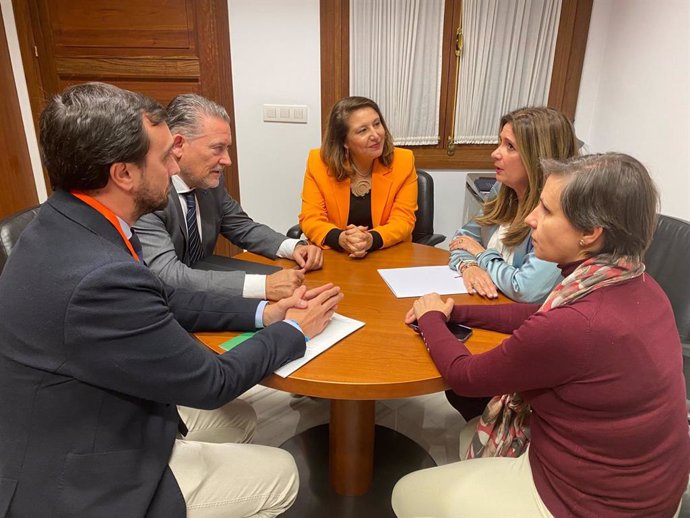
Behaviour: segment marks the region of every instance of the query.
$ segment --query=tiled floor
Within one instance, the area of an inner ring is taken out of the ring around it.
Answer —
[[[397,430],[412,439],[425,448],[438,465],[458,461],[458,435],[465,421],[448,403],[442,393],[411,398],[378,401],[376,405],[376,423]],[[259,444],[278,446],[295,435],[313,426],[329,422],[329,400],[293,396],[287,393],[256,385],[241,397],[252,404],[258,415],[258,425],[253,442]]]
[[[404,399],[378,401],[376,407],[376,423],[397,430],[420,444],[432,457],[436,463],[440,465],[458,461],[458,439],[460,430],[464,424],[464,420],[448,403],[442,393]],[[258,424],[253,443],[278,446],[295,435],[311,427],[328,422],[329,410],[329,400],[301,397],[295,397],[290,394],[256,385],[241,397],[252,404],[258,415]],[[690,510],[682,509],[679,518],[690,518]]]

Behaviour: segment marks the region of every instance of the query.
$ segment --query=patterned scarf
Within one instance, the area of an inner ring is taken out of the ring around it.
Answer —
[[[467,458],[490,457],[519,457],[526,449],[530,441],[529,427],[530,407],[518,392],[492,397],[477,424],[476,430],[467,452]],[[583,262],[566,278],[554,288],[540,308],[538,312],[546,312],[559,306],[571,303],[585,296],[594,290],[632,279],[642,274],[645,269],[644,263],[633,261],[627,256],[614,261],[610,255],[602,254],[591,258]]]

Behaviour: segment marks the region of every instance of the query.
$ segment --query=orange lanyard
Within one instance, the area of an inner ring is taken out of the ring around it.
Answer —
[[[91,207],[105,217],[115,228],[121,236],[125,244],[136,261],[141,261],[133,248],[129,239],[125,236],[120,223],[116,215],[111,210],[95,199],[79,191],[73,190],[70,193]]]

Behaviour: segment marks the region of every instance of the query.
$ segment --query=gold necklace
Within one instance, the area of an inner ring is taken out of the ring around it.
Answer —
[[[354,178],[351,179],[351,184],[350,188],[353,195],[357,197],[362,197],[368,194],[371,190],[371,171],[373,168],[373,161],[372,166],[368,172],[364,174],[358,169],[354,161],[350,161],[355,174]]]

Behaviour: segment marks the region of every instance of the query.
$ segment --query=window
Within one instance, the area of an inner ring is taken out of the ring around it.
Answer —
[[[405,146],[414,150],[418,166],[429,168],[491,168],[490,152],[494,144],[456,144],[453,129],[453,109],[455,105],[455,79],[457,75],[457,64],[454,49],[457,28],[460,24],[462,5],[461,0],[444,0],[441,57],[440,91],[438,95],[438,133],[440,140],[434,144],[412,146],[408,141]],[[547,104],[562,111],[573,119],[576,104],[592,5],[592,0],[562,0],[558,25]],[[322,91],[322,128],[334,102],[350,93],[350,0],[321,0],[321,57]]]

